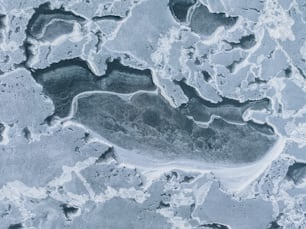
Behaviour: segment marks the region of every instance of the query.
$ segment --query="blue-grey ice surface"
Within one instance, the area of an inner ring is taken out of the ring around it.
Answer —
[[[44,0],[0,0],[0,229],[187,229],[199,228],[214,229],[306,229],[306,2],[301,0]]]

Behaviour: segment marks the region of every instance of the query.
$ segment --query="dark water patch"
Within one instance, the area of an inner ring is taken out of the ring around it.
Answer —
[[[118,21],[118,22],[123,20],[124,18],[120,16],[114,15],[106,15],[102,16],[96,16],[91,19],[94,21],[109,20],[114,21]]]
[[[243,60],[243,58],[238,59],[240,60],[235,60],[229,65],[225,67],[229,70],[230,73],[233,73],[235,70],[236,66],[240,64]]]
[[[188,11],[192,5],[193,6],[196,2],[196,0],[170,0],[169,3],[169,7],[172,14],[174,18],[180,22],[185,22],[187,17]]]
[[[18,224],[12,224],[7,228],[10,229],[19,229],[23,228],[23,225],[20,223],[16,223]]]
[[[5,129],[5,127],[1,122],[0,125],[0,142],[2,142],[3,138],[3,136],[2,135]]]
[[[27,36],[37,39],[48,40],[56,38],[60,35],[65,34],[72,32],[73,28],[73,24],[70,22],[85,22],[84,18],[69,11],[67,11],[63,8],[55,9],[51,9],[49,1],[34,9],[35,11],[28,23],[26,31]],[[50,24],[51,20],[56,21]]]
[[[306,79],[306,75],[300,67],[296,66],[295,66],[303,78]]]
[[[289,67],[287,67],[284,71],[286,77],[289,78],[292,76],[292,69],[290,65]]]
[[[218,27],[223,26],[226,28],[232,27],[237,21],[239,17],[236,17],[226,16],[225,13],[214,13],[210,12],[208,8],[204,5],[201,4],[196,8],[192,14],[190,22],[190,26],[192,31],[198,34],[208,36],[212,34],[216,31]]]
[[[201,72],[203,76],[203,79],[207,82],[208,82],[212,79],[211,75],[206,71],[205,70],[201,71]]]
[[[193,176],[184,176],[183,179],[178,183],[189,183],[195,179]]]
[[[113,60],[114,61],[107,62],[107,67],[106,72],[101,81],[101,87],[107,90],[116,92],[121,93],[131,93],[140,90],[155,90],[156,88],[153,82],[151,70],[147,69],[142,70],[123,65],[118,58]]]
[[[274,221],[269,224],[267,229],[283,229],[283,227],[279,225],[276,221]]]
[[[243,37],[239,39],[239,43],[237,44],[235,44],[243,49],[249,49],[253,47],[254,45],[255,47],[256,41],[255,36],[254,34],[250,34],[250,35],[243,36]]]
[[[25,129],[24,127],[22,131],[23,135],[27,141],[31,141],[32,139],[31,133],[28,127],[25,127]]]
[[[266,98],[259,100],[249,100],[244,102],[220,96],[223,100],[217,103],[213,103],[200,97],[195,89],[187,84],[184,80],[174,82],[182,88],[184,94],[190,99],[187,103],[180,106],[180,111],[186,115],[191,116],[197,121],[208,122],[211,118],[212,115],[216,115],[227,121],[240,123],[244,123],[242,116],[245,111],[250,108],[256,110],[265,109],[269,109],[270,105],[270,99]]]
[[[296,184],[297,184],[301,183],[306,176],[306,164],[301,162],[295,162],[295,163],[289,166],[288,170],[286,175],[287,179],[291,180]]]
[[[21,62],[20,64],[16,65],[16,69],[18,67],[24,67],[28,69],[29,69],[29,65],[28,65],[30,61],[31,61],[34,56],[33,51],[32,49],[34,45],[28,41],[27,42],[27,38],[23,43],[22,47],[24,52],[25,57],[26,57],[25,61]]]
[[[268,229],[283,229],[284,227],[279,224],[279,221],[283,215],[283,213],[280,213],[276,218],[275,220],[270,223],[269,224],[267,228]]]
[[[96,161],[96,163],[100,163],[109,159],[110,158],[112,158],[116,160],[116,157],[114,147],[109,147],[106,151],[102,153]]]
[[[4,29],[5,27],[5,25],[6,15],[0,14],[0,30]]]
[[[231,48],[236,48],[249,49],[253,47],[254,45],[255,47],[256,42],[256,38],[254,34],[248,34],[250,35],[242,36],[239,40],[239,42],[235,43],[237,42],[229,42],[225,41],[233,47]]]
[[[210,224],[204,224],[199,226],[199,228],[214,229],[230,229],[226,226],[221,224],[216,223],[212,223]]]
[[[258,77],[255,77],[253,81],[252,79],[252,81],[248,83],[248,85],[257,84],[258,85],[265,84],[269,81],[265,80],[264,80]]]
[[[100,89],[97,83],[98,78],[91,73],[88,68],[85,62],[78,59],[73,59],[71,60],[65,60],[55,64],[53,64],[49,67],[45,69],[40,70],[36,70],[32,73],[36,81],[43,86],[43,90],[46,95],[51,98],[55,106],[55,110],[54,115],[61,117],[67,116],[70,110],[71,104],[73,97],[82,92],[87,91]]]
[[[165,203],[162,199],[159,203],[158,207],[155,209],[159,209],[168,208],[170,207],[170,204],[169,203]]]
[[[71,216],[77,213],[79,209],[75,207],[67,205],[68,204],[62,204],[61,207],[66,218],[70,220]]]
[[[107,63],[107,67],[106,74],[101,77],[97,77],[91,72],[86,63],[78,58],[74,59],[66,60],[56,63],[45,69],[33,71],[33,75],[36,81],[43,86],[44,93],[51,98],[55,106],[54,116],[64,117],[68,115],[73,98],[77,95],[83,92],[96,90],[117,92],[118,93],[131,93],[140,90],[155,90],[156,88],[153,82],[150,70],[141,70],[122,65],[118,59]]]

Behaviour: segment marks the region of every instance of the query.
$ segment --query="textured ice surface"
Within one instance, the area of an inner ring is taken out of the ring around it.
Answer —
[[[306,6],[303,0],[158,0],[56,0],[52,1],[40,0],[0,0],[0,229],[60,229],[64,228],[147,229],[191,229],[195,228],[246,229],[306,228],[306,29]]]
[[[207,127],[198,126],[193,120],[189,119],[164,101],[159,96],[145,93],[140,93],[132,96],[128,102],[115,95],[103,94],[96,94],[78,99],[77,110],[75,116],[76,120],[92,129],[117,145],[121,147],[135,150],[142,154],[165,159],[189,159],[202,160],[207,162],[234,163],[244,163],[253,162],[263,157],[276,141],[272,131],[266,130],[261,125],[244,123],[234,124],[229,123],[220,118],[213,119]],[[206,115],[198,112],[194,108],[190,113],[196,113],[196,115],[201,117]],[[224,105],[224,111],[219,113],[230,113]],[[198,109],[200,109],[201,104],[198,104]],[[205,110],[205,106],[201,109]],[[208,122],[211,117],[206,120]]]

